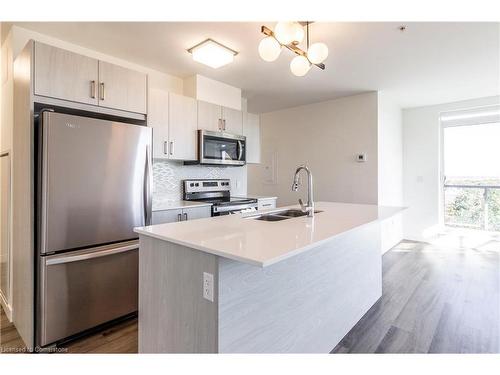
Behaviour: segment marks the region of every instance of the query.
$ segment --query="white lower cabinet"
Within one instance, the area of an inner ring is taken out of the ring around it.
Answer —
[[[153,211],[152,216],[152,223],[153,225],[158,224],[169,223],[174,222],[181,221],[182,213],[182,209],[168,209],[170,210]]]
[[[203,206],[199,207],[183,208],[183,220],[191,220],[205,218],[211,217],[211,206]]]
[[[202,206],[200,207],[193,207],[180,209],[170,209],[158,211],[154,211],[152,215],[152,225],[159,224],[168,223],[181,221],[192,220],[196,219],[207,218],[211,216],[211,206]]]

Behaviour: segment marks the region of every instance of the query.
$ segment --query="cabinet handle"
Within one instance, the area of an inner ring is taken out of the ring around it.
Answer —
[[[170,141],[170,155],[173,155],[174,151],[174,141]]]
[[[163,153],[167,155],[168,155],[168,142],[166,141],[164,141],[163,149]]]
[[[220,130],[221,132],[222,128],[222,119],[218,119],[218,130]]]
[[[105,86],[104,82],[101,82],[100,85],[100,100],[105,100]]]
[[[188,218],[188,214],[186,213],[184,213],[184,220],[186,220],[187,222]]]
[[[223,123],[223,130],[226,131],[226,121],[224,118]]]
[[[179,213],[177,219],[177,221],[182,221],[181,213]]]
[[[96,98],[96,82],[97,81],[93,80],[91,81],[90,82],[91,98],[94,99]]]

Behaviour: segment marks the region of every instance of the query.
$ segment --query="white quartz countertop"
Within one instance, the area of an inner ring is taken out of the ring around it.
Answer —
[[[178,201],[166,201],[156,200],[158,201],[153,200],[153,204],[152,211],[159,211],[177,209],[197,207],[207,206],[211,206],[211,203],[192,201],[186,201],[182,200]]]
[[[137,233],[178,244],[223,257],[262,267],[268,266],[313,248],[334,237],[369,223],[388,218],[405,209],[401,207],[387,207],[372,205],[340,203],[332,202],[315,202],[315,209],[323,211],[310,218],[306,216],[271,222],[263,221],[249,218],[256,213],[229,215],[195,220],[134,228]],[[298,206],[289,206],[265,211],[270,212],[282,210],[286,208],[298,208]]]

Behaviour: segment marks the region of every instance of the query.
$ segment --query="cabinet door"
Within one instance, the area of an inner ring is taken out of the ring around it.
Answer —
[[[99,106],[127,111],[145,114],[146,109],[147,76],[145,74],[122,67],[107,62],[99,61]]]
[[[243,135],[246,136],[246,159],[247,163],[260,163],[261,159],[260,152],[261,154],[260,145],[260,119],[259,115],[248,113],[244,114]]]
[[[169,124],[169,92],[159,89],[150,89],[148,97],[148,109],[147,120],[148,126],[153,128],[153,157],[157,159],[168,159],[169,155],[169,142],[168,138]]]
[[[169,96],[169,138],[170,146],[169,155],[170,159],[181,160],[197,160],[197,104],[196,100],[192,98],[170,93]]]
[[[34,93],[38,95],[88,104],[98,105],[97,93],[98,77],[98,60],[44,44],[36,42],[34,46],[35,51],[34,64]]]
[[[205,206],[201,207],[183,208],[183,220],[191,220],[205,218],[211,217],[211,206]]]
[[[152,225],[181,221],[182,217],[182,209],[170,209],[172,210],[153,211],[152,216]]]
[[[242,111],[237,110],[229,108],[223,107],[222,112],[224,123],[224,131],[233,134],[242,135],[243,131],[242,127],[243,123],[243,115]]]
[[[218,131],[222,130],[221,127],[221,118],[222,120],[221,106],[214,104],[202,101],[198,101],[198,129],[208,130],[213,131]]]

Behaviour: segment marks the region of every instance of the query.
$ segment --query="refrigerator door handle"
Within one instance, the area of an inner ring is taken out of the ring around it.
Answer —
[[[146,145],[146,158],[145,163],[144,184],[143,188],[144,194],[144,209],[145,225],[151,225],[152,200],[151,195],[151,181],[152,171],[151,160],[150,149],[149,145]]]
[[[69,254],[65,254],[60,256],[50,257],[47,258],[46,263],[47,266],[74,262],[92,259],[116,254],[121,253],[132,250],[138,249],[138,243],[127,245],[103,250],[99,250],[87,253],[76,255]]]
[[[41,214],[40,235],[40,249],[41,253],[45,253],[47,250],[47,215],[48,184],[46,172],[48,168],[48,128],[46,128],[46,122],[48,122],[49,113],[54,113],[54,110],[49,108],[42,108],[38,115],[40,133],[39,138],[40,136],[39,159],[40,159],[38,167],[39,169],[39,178],[41,182],[39,189],[37,193],[40,201],[39,205]]]

